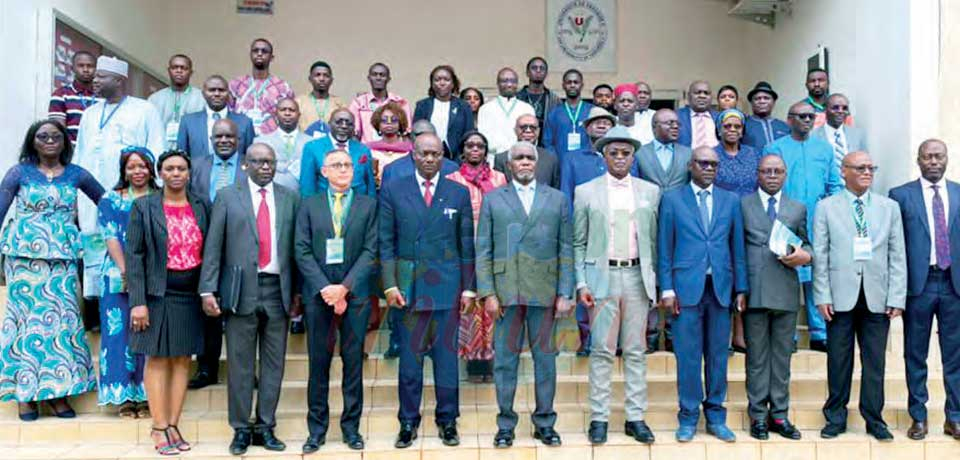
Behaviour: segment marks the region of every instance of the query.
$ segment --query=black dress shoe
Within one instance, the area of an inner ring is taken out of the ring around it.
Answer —
[[[887,428],[888,427],[880,425],[878,426],[870,427],[867,429],[867,433],[872,436],[878,441],[883,442],[892,442],[894,439],[894,437]]]
[[[290,328],[290,333],[295,335],[304,334],[305,332],[305,327],[304,323],[301,319],[300,321],[292,321]]]
[[[408,423],[402,423],[395,444],[395,448],[406,448],[412,445],[413,440],[417,439],[417,427]]]
[[[188,383],[188,389],[201,389],[211,385],[217,384],[217,377],[204,370],[199,370],[195,375]]]
[[[769,434],[768,425],[763,421],[759,420],[755,420],[751,422],[750,429],[750,436],[756,439],[761,440],[769,440]]]
[[[252,441],[252,434],[250,430],[236,430],[233,438],[229,447],[230,455],[239,456],[245,454]]]
[[[318,434],[316,435],[309,435],[303,445],[302,450],[303,454],[310,454],[315,452],[319,450],[319,448],[325,444],[325,434]]]
[[[603,444],[607,442],[607,432],[608,422],[592,421],[591,420],[588,431],[588,438],[591,444]]]
[[[269,429],[261,431],[254,431],[252,438],[252,445],[257,446],[261,446],[270,451],[282,451],[286,449],[286,445],[276,437],[272,429]]]
[[[926,421],[922,421],[914,420],[907,432],[907,437],[912,440],[923,440],[928,433],[928,427]]]
[[[513,430],[500,429],[496,434],[494,438],[494,448],[504,448],[511,447],[515,438],[515,434]]]
[[[786,418],[779,421],[775,420],[770,420],[768,424],[767,424],[769,431],[779,434],[782,437],[793,440],[800,440],[802,436],[801,432]]]
[[[811,340],[809,344],[809,349],[815,351],[826,353],[827,351],[827,346],[826,341],[820,340]]]
[[[585,347],[577,350],[576,355],[578,357],[589,357],[591,352],[589,348]]]
[[[447,423],[438,423],[439,436],[444,445],[449,446],[456,446],[460,444],[460,441],[456,425],[456,422],[451,422]]]
[[[557,433],[553,427],[539,427],[534,430],[533,438],[539,440],[546,446],[560,446],[562,442],[559,433]]]
[[[956,440],[960,440],[960,422],[945,421],[944,426],[944,434],[951,437]]]
[[[665,341],[664,350],[668,352],[674,352],[674,348],[672,339],[668,338]]]
[[[654,435],[648,426],[644,421],[627,421],[624,426],[625,428],[625,434],[632,437],[637,441],[644,444],[650,444],[654,443],[655,439]]]
[[[826,439],[831,439],[835,438],[846,431],[846,426],[832,423],[828,423],[820,432],[821,438]]]
[[[343,443],[351,449],[354,450],[363,450],[365,446],[364,440],[360,434],[353,433],[355,434],[348,434],[344,435]]]
[[[383,357],[385,359],[395,359],[399,357],[399,345],[391,344],[386,352],[384,352]]]

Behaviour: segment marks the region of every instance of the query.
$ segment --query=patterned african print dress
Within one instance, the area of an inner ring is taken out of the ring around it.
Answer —
[[[98,404],[103,405],[111,404],[120,405],[126,402],[142,402],[147,400],[143,379],[145,356],[133,353],[128,346],[129,317],[130,309],[127,292],[119,268],[108,253],[103,260],[100,292],[101,340],[99,355],[99,381]],[[132,193],[122,195],[116,191],[112,191],[103,197],[98,206],[98,227],[105,242],[112,240],[118,241],[125,251],[126,230],[133,201]]]
[[[84,393],[93,390],[96,384],[92,361],[78,306],[79,281],[77,260],[81,251],[80,233],[75,221],[79,189],[94,202],[98,202],[104,190],[84,168],[68,164],[61,175],[49,179],[33,164],[18,164],[7,173],[0,185],[0,216],[5,214],[15,199],[17,204],[12,216],[0,236],[0,252],[4,257],[4,271],[8,286],[8,298],[0,336],[0,400],[26,402],[47,400]]]

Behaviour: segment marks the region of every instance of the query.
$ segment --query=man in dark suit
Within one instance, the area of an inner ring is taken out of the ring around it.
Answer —
[[[695,149],[688,167],[691,174],[691,184],[665,193],[661,199],[658,241],[658,280],[662,291],[661,307],[674,315],[675,347],[679,401],[677,441],[688,442],[695,436],[702,403],[707,421],[707,432],[724,441],[733,442],[736,435],[726,426],[726,410],[723,406],[726,397],[728,353],[731,327],[731,302],[738,311],[744,310],[748,288],[742,216],[739,200],[736,195],[713,186],[719,161],[715,151],[707,146]],[[706,377],[706,399],[701,376],[702,366]]]
[[[306,298],[305,320],[308,337],[309,369],[307,422],[309,434],[303,446],[303,454],[315,452],[324,444],[329,422],[329,393],[330,367],[338,334],[340,339],[340,353],[343,365],[342,386],[344,409],[341,416],[341,428],[344,443],[352,449],[363,449],[364,444],[359,425],[363,404],[363,345],[375,286],[374,277],[377,252],[377,202],[372,198],[351,188],[355,168],[351,156],[343,150],[335,150],[324,155],[321,172],[329,185],[323,192],[305,200],[298,215],[296,230],[296,259],[303,275]]]
[[[960,224],[956,223],[960,211],[960,184],[946,179],[944,175],[948,161],[947,146],[942,140],[930,139],[920,144],[917,159],[922,178],[892,189],[888,195],[899,204],[902,217],[906,247],[908,281],[907,286],[907,306],[903,314],[904,330],[904,347],[908,393],[908,410],[913,422],[907,433],[908,437],[915,440],[923,439],[928,433],[926,404],[928,397],[927,386],[927,361],[933,318],[937,319],[946,397],[946,418],[943,432],[960,441],[960,336],[960,271],[952,271],[952,260],[960,261]]]
[[[275,418],[283,376],[289,315],[300,315],[301,299],[297,291],[294,260],[294,225],[299,205],[298,193],[272,182],[276,172],[276,156],[269,144],[255,143],[249,149],[244,160],[250,179],[222,189],[214,204],[206,240],[199,288],[204,311],[209,317],[218,318],[226,312],[228,380],[228,417],[235,434],[230,446],[231,455],[243,455],[250,444],[260,445],[269,450],[282,451],[287,446],[274,436]],[[257,389],[256,424],[250,422],[251,404],[255,385]],[[231,292],[240,283],[238,298]]]
[[[477,228],[477,277],[478,295],[483,301],[485,310],[496,320],[494,343],[494,375],[500,412],[497,417],[498,431],[493,442],[496,448],[508,447],[513,443],[518,416],[513,407],[517,383],[517,371],[525,331],[532,355],[535,375],[536,405],[531,417],[535,430],[533,436],[547,446],[559,446],[562,440],[554,428],[557,416],[553,406],[556,384],[556,367],[555,316],[569,312],[572,306],[573,282],[572,224],[565,196],[557,190],[534,181],[538,150],[534,144],[521,141],[509,149],[510,160],[508,164],[513,176],[511,183],[493,190],[484,197]],[[535,122],[535,116],[525,116]]]
[[[545,148],[537,146],[537,157],[535,175],[536,182],[556,189],[560,188],[560,165],[557,156]],[[537,141],[540,135],[540,125],[535,115],[521,115],[517,120],[515,127],[518,141],[524,141],[537,145]],[[509,152],[502,152],[495,155],[494,162],[494,169],[504,173],[508,180],[512,180],[512,173],[508,166],[508,158]]]
[[[700,146],[715,147],[719,142],[716,135],[716,113],[711,109],[712,95],[709,82],[698,80],[690,84],[687,94],[687,105],[677,111],[677,115],[679,123],[679,134],[678,143],[694,150]]]
[[[206,106],[203,111],[187,114],[181,118],[177,140],[177,148],[186,152],[195,160],[200,157],[209,156],[216,150],[211,142],[213,123],[221,119],[230,119],[237,125],[238,151],[245,152],[248,146],[252,144],[255,136],[254,128],[251,119],[245,115],[228,110],[227,105],[230,95],[227,81],[220,74],[208,77],[203,86],[203,95],[206,101]]]
[[[216,155],[207,155],[195,159],[191,165],[191,192],[204,199],[209,206],[214,202],[218,191],[233,185],[240,185],[247,182],[247,175],[242,166],[243,156],[237,149],[237,128],[233,121],[228,119],[221,119],[214,123],[212,139]],[[187,386],[191,389],[200,389],[212,384],[216,384],[218,380],[219,360],[222,346],[223,318],[207,316],[204,321],[204,354],[197,356],[198,365],[196,373]]]
[[[381,188],[389,182],[395,179],[404,178],[415,175],[416,167],[415,159],[413,155],[407,155],[391,163],[384,168],[381,180]],[[457,163],[445,157],[440,164],[440,175],[445,176],[458,170],[459,167]]]
[[[436,399],[435,418],[443,444],[450,446],[459,445],[456,423],[459,412],[457,341],[460,309],[470,307],[475,301],[474,254],[474,232],[471,203],[468,190],[439,174],[443,152],[442,141],[434,134],[423,134],[416,139],[412,155],[416,164],[415,173],[383,183],[379,212],[379,238],[383,283],[387,302],[391,307],[404,309],[400,334],[399,392],[400,406],[399,412],[400,430],[395,444],[397,448],[408,448],[416,437],[421,418],[420,411],[423,382],[423,359],[429,355],[433,364]]]
[[[806,210],[804,205],[787,197],[781,190],[787,175],[786,165],[779,156],[769,155],[761,159],[758,169],[759,190],[741,199],[741,209],[743,216],[749,286],[751,290],[747,309],[743,314],[747,348],[746,367],[746,382],[749,405],[748,410],[751,419],[750,436],[765,441],[771,431],[789,439],[800,439],[801,433],[787,418],[789,406],[790,366],[798,311],[801,305],[799,280],[794,267],[807,264],[812,260],[812,250],[806,233]],[[777,253],[771,250],[769,243],[775,223],[783,226],[800,239],[791,245],[779,248]]]

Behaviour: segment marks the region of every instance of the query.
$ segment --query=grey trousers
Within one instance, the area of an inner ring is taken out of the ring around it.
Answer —
[[[554,427],[557,417],[553,406],[556,388],[556,360],[557,350],[555,338],[555,311],[554,307],[505,306],[503,310],[503,316],[496,320],[494,331],[494,378],[499,409],[497,420],[498,430],[514,430],[518,421],[518,416],[513,407],[517,385],[519,358],[525,336],[529,344],[534,366],[535,388],[535,407],[531,416],[533,427],[540,428]]]
[[[275,428],[276,422],[275,416],[279,400],[284,368],[287,336],[289,319],[282,305],[279,277],[261,277],[259,279],[259,290],[257,304],[253,313],[245,315],[229,314],[226,321],[226,335],[228,386],[228,418],[230,426],[236,430],[252,428],[250,418],[255,378],[256,359],[259,344],[259,367],[257,391],[256,424],[252,427],[259,430]]]
[[[609,267],[609,297],[596,300],[596,305],[590,310],[591,322],[591,351],[589,366],[591,421],[607,422],[610,416],[611,382],[618,339],[621,347],[625,370],[625,409],[627,421],[643,421],[647,407],[646,350],[646,329],[650,300],[645,293],[640,266],[625,268]]]
[[[784,311],[760,308],[748,308],[743,315],[744,331],[747,348],[746,357],[746,386],[748,398],[748,414],[753,421],[764,421],[769,417],[775,419],[787,419],[789,404],[789,393],[793,339],[797,321],[797,312]]]

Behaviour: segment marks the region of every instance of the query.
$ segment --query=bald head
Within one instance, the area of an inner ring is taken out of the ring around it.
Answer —
[[[216,155],[225,159],[233,155],[236,151],[238,144],[238,130],[236,124],[228,118],[222,118],[213,124],[211,132],[211,139]]]
[[[652,126],[655,138],[660,142],[666,144],[673,143],[677,141],[679,137],[679,123],[677,113],[670,109],[661,109],[656,111],[652,119]]]
[[[782,188],[787,176],[786,166],[782,158],[777,155],[770,154],[762,157],[758,165],[758,183],[760,188],[769,195],[776,195]]]
[[[410,133],[411,140],[414,141],[422,134],[430,134],[428,133],[436,134],[436,129],[430,121],[426,119],[421,119],[414,122],[411,128]]]
[[[865,151],[855,151],[846,155],[843,159],[841,173],[847,189],[859,197],[868,190],[872,184],[876,168],[870,155]]]
[[[519,141],[525,141],[535,144],[539,137],[540,132],[539,121],[534,115],[528,114],[519,116],[516,121],[514,131]]]
[[[691,176],[691,181],[701,188],[706,188],[713,184],[715,179],[719,163],[718,157],[716,151],[710,147],[702,146],[695,149],[692,154],[688,166]]]
[[[696,80],[691,83],[689,87],[687,96],[688,100],[688,104],[693,112],[701,113],[709,110],[709,107],[712,100],[712,95],[709,83],[703,80]]]
[[[788,122],[791,128],[791,135],[794,139],[803,141],[807,139],[813,127],[816,115],[812,106],[804,100],[791,105],[788,111]]]
[[[444,151],[441,139],[436,134],[430,133],[426,133],[418,136],[414,143],[414,148],[413,157],[418,173],[425,179],[433,179],[439,171],[443,160],[443,155]]]

